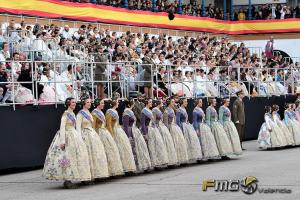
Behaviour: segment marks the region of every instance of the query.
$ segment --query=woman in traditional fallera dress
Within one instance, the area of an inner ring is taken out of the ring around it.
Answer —
[[[166,148],[161,135],[158,128],[155,124],[153,120],[153,114],[150,108],[152,107],[152,99],[148,99],[144,101],[146,106],[142,111],[141,116],[141,131],[146,139],[146,143],[147,142],[151,160],[152,162],[152,166],[155,167],[159,168],[164,167],[168,164],[168,156]]]
[[[214,98],[209,100],[209,106],[206,110],[206,122],[211,128],[211,130],[215,138],[220,156],[224,159],[228,159],[228,157],[226,156],[233,154],[233,151],[231,143],[223,127],[219,121],[218,120],[218,114],[215,108],[216,104],[216,98],[215,100]]]
[[[188,152],[188,156],[189,162],[194,162],[202,159],[202,152],[199,140],[196,132],[192,125],[188,122],[188,115],[186,111],[186,108],[188,104],[187,99],[181,99],[179,103],[180,104],[180,108],[176,110],[176,122],[177,124],[181,129],[184,135],[184,137],[186,141]]]
[[[162,121],[163,117],[163,114],[161,110],[163,108],[163,104],[162,100],[156,100],[154,103],[155,108],[152,109],[152,111],[154,118],[153,120],[155,124],[158,128],[165,144],[168,156],[168,165],[170,166],[177,165],[178,163],[177,155],[174,144],[173,139],[169,130],[164,124]]]
[[[119,124],[119,116],[117,110],[119,104],[118,100],[111,100],[110,104],[112,108],[107,110],[106,115],[106,126],[108,130],[112,135],[116,143],[119,150],[120,157],[121,159],[124,172],[129,173],[137,172],[136,171],[136,167],[131,145],[129,140],[126,134]]]
[[[284,115],[284,119],[285,123],[287,126],[289,130],[292,134],[293,136],[295,146],[296,145],[300,145],[300,126],[298,121],[296,120],[295,115],[293,111],[293,107],[292,104],[288,104],[287,103],[286,108]]]
[[[76,128],[79,133],[81,133],[81,135],[86,145],[89,157],[92,179],[99,179],[106,178],[109,176],[107,159],[105,151],[104,146],[100,138],[96,132],[93,128],[93,118],[89,110],[91,107],[91,99],[87,98],[83,98],[81,102],[83,109],[79,111],[77,115]]]
[[[223,101],[223,107],[222,105],[219,109],[219,120],[222,125],[223,125],[224,129],[225,130],[230,141],[232,146],[233,152],[235,155],[239,155],[242,154],[242,150],[240,142],[240,139],[236,128],[234,124],[231,119],[231,112],[229,108],[228,109],[230,102],[229,98],[225,98]]]
[[[43,175],[46,179],[53,180],[64,180],[64,187],[69,188],[73,186],[72,181],[91,181],[91,175],[88,152],[81,136],[79,132],[76,131],[76,118],[73,112],[76,106],[76,102],[74,98],[66,98],[65,104],[68,108],[62,116],[61,120],[60,129],[55,136],[48,151],[45,162],[43,171]]]
[[[122,175],[123,171],[121,159],[120,157],[118,148],[113,138],[110,133],[106,128],[106,121],[105,116],[101,109],[103,109],[105,104],[103,98],[102,100],[98,99],[95,99],[94,104],[96,108],[94,109],[92,113],[93,119],[93,127],[99,135],[100,138],[104,146],[105,151],[107,159],[108,166],[109,176],[115,176]]]
[[[299,121],[300,123],[300,103],[298,102],[294,105],[296,106],[295,111],[297,121]]]
[[[216,159],[220,157],[215,139],[212,133],[210,128],[205,122],[205,114],[203,110],[202,111],[202,106],[203,104],[202,99],[199,99],[195,101],[196,106],[193,111],[193,126],[196,131],[197,134],[200,142],[203,155],[203,159]]]
[[[163,117],[164,124],[167,126],[170,132],[173,139],[174,144],[177,156],[178,162],[180,164],[186,164],[188,161],[188,154],[187,145],[182,132],[180,128],[175,122],[176,118],[174,110],[175,102],[176,101],[172,98],[168,99],[167,98],[166,104],[167,102],[167,107],[165,110]]]
[[[259,132],[258,139],[259,148],[266,149],[274,148],[276,147],[280,147],[281,145],[280,138],[279,140],[278,134],[281,130],[277,127],[274,126],[275,123],[274,122],[272,119],[272,110],[270,106],[266,106],[265,109],[265,113],[264,118],[265,122],[263,123]]]
[[[131,100],[125,100],[126,109],[124,110],[122,118],[123,128],[129,139],[131,144],[138,172],[143,172],[143,171],[151,169],[151,161],[147,145],[143,136],[140,131],[136,126],[136,118],[132,109],[134,105],[134,101],[133,99]]]
[[[273,121],[278,125],[281,130],[281,132],[285,138],[286,142],[286,145],[294,145],[294,140],[293,135],[289,130],[284,122],[282,121],[278,112],[279,110],[279,106],[277,105],[273,105],[272,108],[273,113],[272,111],[272,113]]]

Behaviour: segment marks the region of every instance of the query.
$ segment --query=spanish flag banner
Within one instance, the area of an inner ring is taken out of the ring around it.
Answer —
[[[159,28],[174,29],[190,31],[204,31],[214,33],[221,33],[233,35],[240,34],[271,33],[283,33],[292,32],[290,33],[300,32],[300,19],[270,20],[263,20],[241,21],[236,22],[219,20],[208,18],[196,17],[180,15],[175,14],[175,19],[171,21],[167,18],[167,13],[157,13],[146,11],[138,11],[86,3],[74,3],[55,0],[0,0],[0,11],[6,13],[21,15],[26,15],[50,18],[59,18],[84,21],[137,26]]]

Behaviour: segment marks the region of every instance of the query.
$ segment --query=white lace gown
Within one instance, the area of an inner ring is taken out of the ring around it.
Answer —
[[[100,138],[93,128],[92,123],[93,125],[93,118],[92,116],[89,112],[82,110],[77,114],[77,118],[76,127],[77,131],[80,132],[84,142],[85,142],[89,157],[90,167],[91,171],[92,179],[109,177],[109,175],[107,159],[105,151],[104,146]]]
[[[109,176],[115,176],[122,175],[124,174],[121,159],[119,153],[118,148],[113,138],[110,133],[105,127],[106,123],[105,116],[101,110],[95,109],[92,113],[94,121],[93,126],[97,131],[102,142],[103,143],[107,159],[108,165]]]
[[[87,151],[86,146],[80,134],[76,131],[75,127],[76,123],[76,119],[73,112],[65,111],[61,118],[60,129],[56,134],[51,144],[47,153],[43,170],[43,177],[50,180],[78,181],[87,181],[91,180],[91,173],[90,169],[89,156]],[[62,144],[65,144],[65,150],[60,149]]]
[[[284,119],[287,126],[290,132],[292,133],[294,141],[294,145],[300,145],[300,123],[296,120],[294,115],[293,112],[289,111],[286,110],[285,113],[285,119]]]
[[[283,145],[281,139],[279,136],[281,135],[281,131],[279,127],[274,125],[276,124],[274,122],[272,119],[272,115],[270,113],[266,113],[264,117],[265,121],[262,125],[258,136],[258,143],[260,148],[267,149],[284,146]]]
[[[279,114],[277,113],[275,114],[273,114],[273,121],[278,125],[281,130],[281,132],[284,136],[286,140],[286,145],[294,145],[294,140],[293,135],[289,130],[286,125],[280,118]]]

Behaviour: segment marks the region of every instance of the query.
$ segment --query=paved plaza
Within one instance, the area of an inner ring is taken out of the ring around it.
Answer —
[[[62,188],[62,182],[48,181],[41,177],[42,170],[0,176],[0,199],[3,200],[56,200],[60,199],[67,200],[138,200],[198,200],[202,199],[209,200],[221,199],[224,200],[228,199],[232,200],[239,199],[268,199],[272,200],[281,199],[300,199],[300,148],[296,148],[268,151],[258,151],[255,141],[245,142],[245,149],[243,156],[226,161],[208,162],[200,164],[183,167],[129,177],[114,179],[88,186],[82,186],[77,189],[67,190]],[[207,192],[202,192],[202,182],[206,179],[229,179],[233,180],[238,179],[242,179],[247,176],[255,176],[258,180],[258,188],[276,188],[280,189],[284,188],[291,189],[293,193],[287,194],[262,194],[257,191],[251,195],[244,194],[242,191],[236,192],[215,192],[213,188],[208,188]]]

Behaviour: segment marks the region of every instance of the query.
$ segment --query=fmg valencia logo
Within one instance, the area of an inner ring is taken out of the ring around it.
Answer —
[[[202,191],[206,192],[210,188],[214,190],[216,192],[236,192],[241,191],[246,194],[249,195],[253,194],[258,191],[258,193],[268,194],[272,194],[276,193],[281,194],[289,194],[293,191],[292,190],[287,188],[262,188],[258,187],[258,182],[259,182],[257,178],[253,176],[247,176],[247,177],[241,180],[223,180],[207,179],[203,181],[202,187]]]

